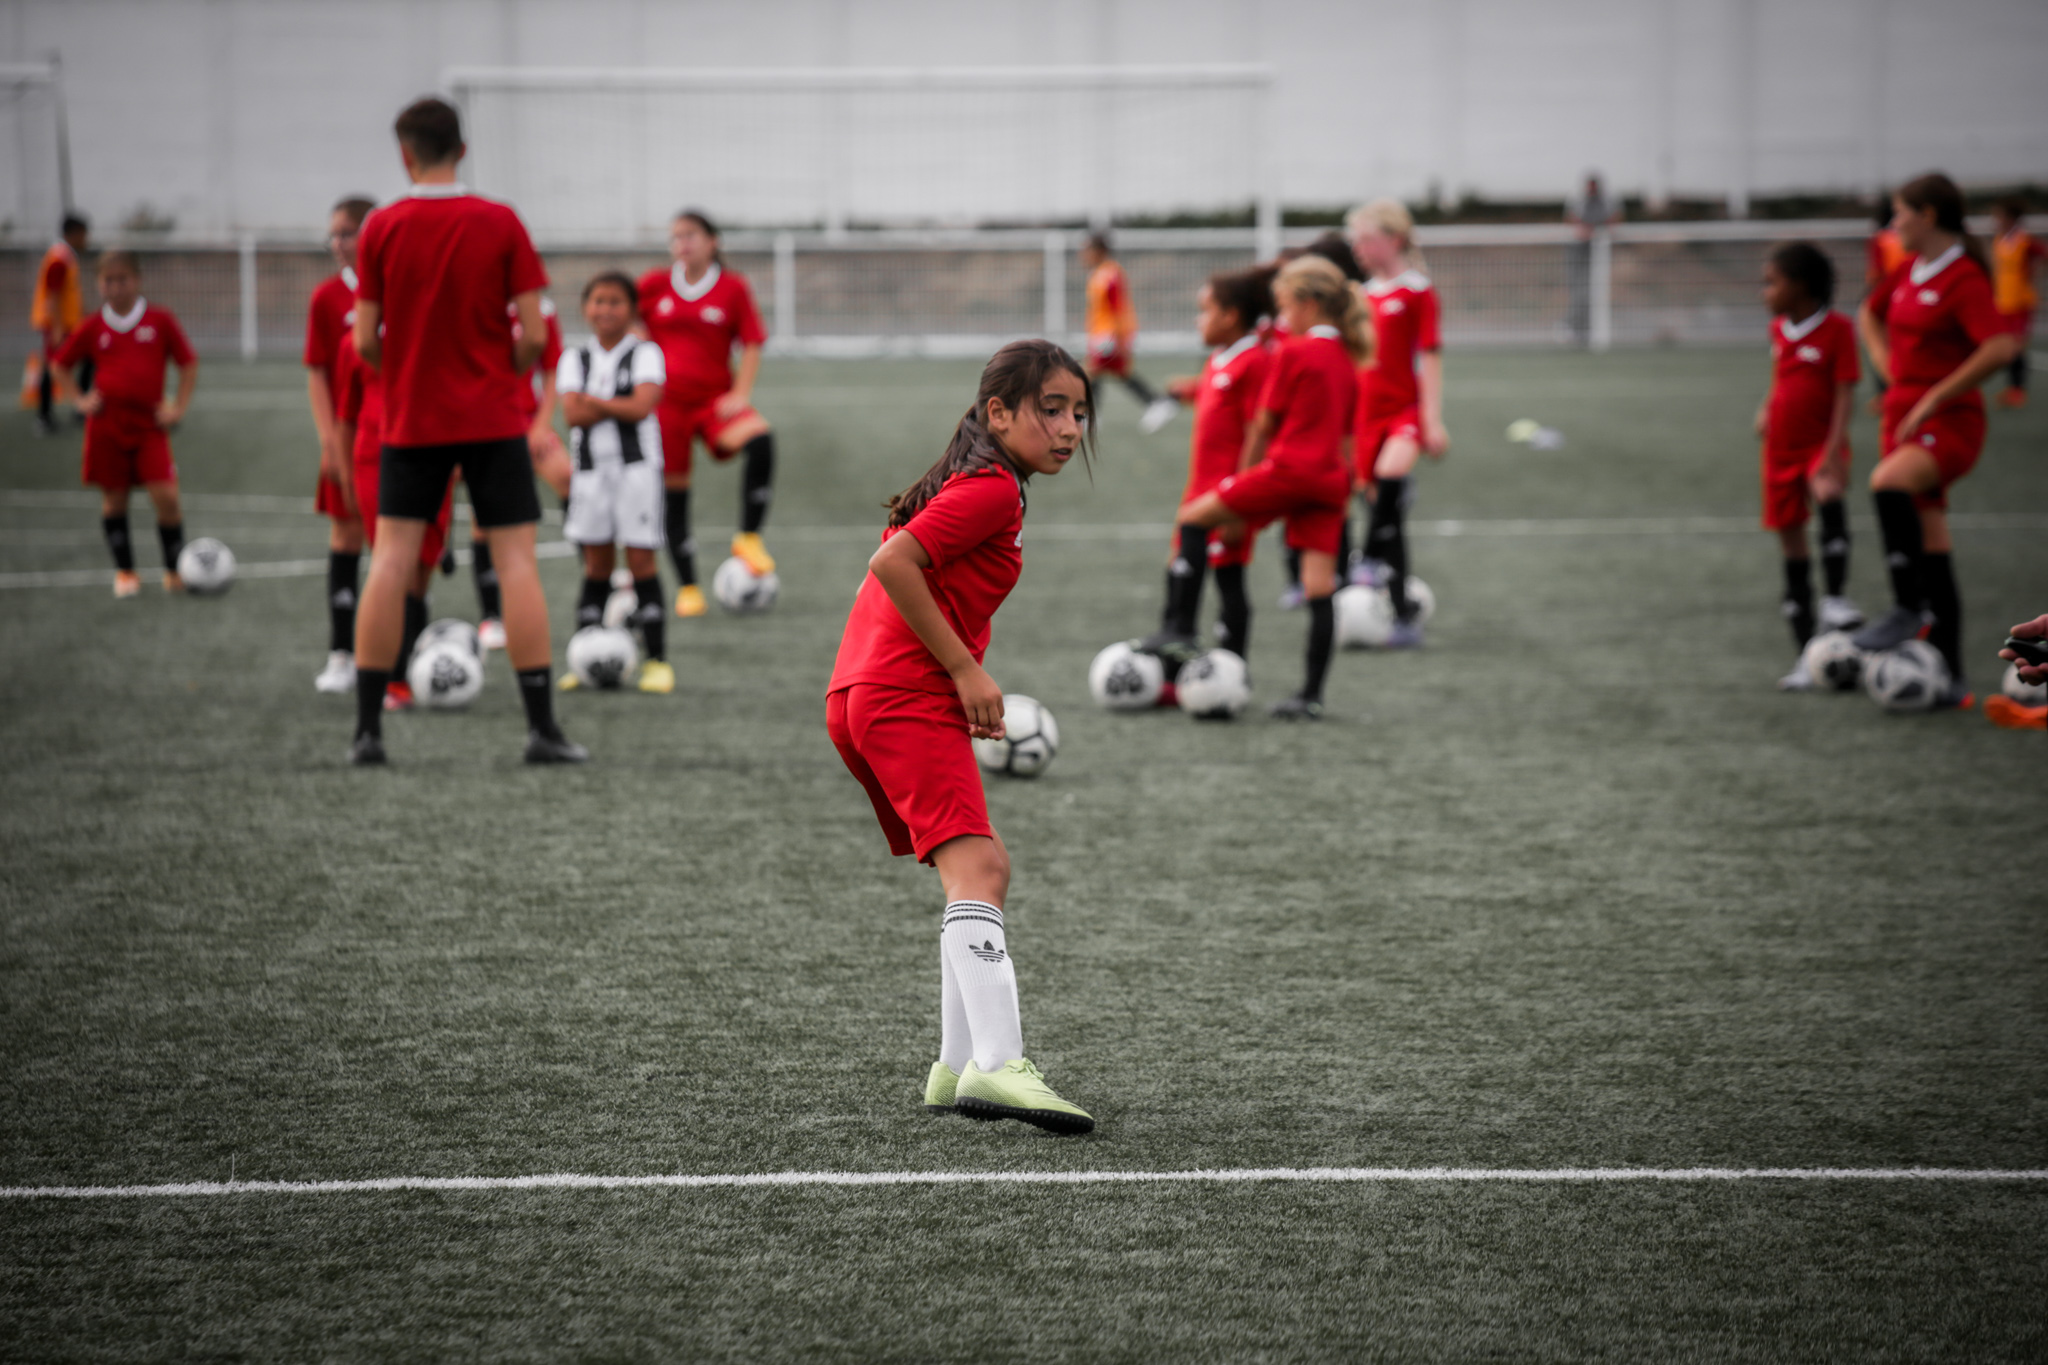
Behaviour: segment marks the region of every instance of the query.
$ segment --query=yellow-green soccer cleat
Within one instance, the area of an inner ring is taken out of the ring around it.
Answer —
[[[928,1077],[923,1106],[932,1113],[954,1113],[956,1088],[960,1075],[942,1062],[935,1062]]]
[[[1092,1131],[1096,1123],[1088,1113],[1058,1096],[1045,1081],[1038,1069],[1027,1059],[1015,1059],[990,1072],[982,1072],[971,1059],[960,1074],[955,1093],[955,1109],[966,1117],[979,1120],[1015,1119],[1058,1134],[1084,1134]]]

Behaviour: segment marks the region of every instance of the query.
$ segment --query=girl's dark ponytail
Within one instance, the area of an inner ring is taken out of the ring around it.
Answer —
[[[1958,186],[1942,172],[1929,172],[1904,183],[1894,193],[1898,199],[1917,211],[1933,211],[1937,229],[1958,235],[1967,255],[1989,274],[1991,263],[1982,245],[1967,229],[1965,200]]]

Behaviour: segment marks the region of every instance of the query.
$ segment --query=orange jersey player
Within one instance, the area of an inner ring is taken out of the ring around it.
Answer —
[[[2048,250],[2024,228],[2024,204],[2014,197],[2000,201],[1995,210],[1997,234],[1992,245],[1994,302],[2020,343],[2008,369],[2008,387],[1998,396],[2001,406],[2012,408],[2025,406],[2028,369],[2027,353],[2038,296],[2033,279],[2038,263],[2048,255]]]
[[[57,392],[54,357],[69,335],[79,326],[83,313],[80,255],[86,248],[90,228],[84,216],[70,212],[62,221],[60,238],[49,247],[39,265],[31,302],[31,325],[39,332],[42,346],[37,377],[39,427],[44,435],[54,434],[57,428],[53,410]],[[91,359],[84,360],[77,378],[81,388],[91,387]]]
[[[1090,378],[1106,374],[1115,377],[1145,406],[1140,425],[1148,434],[1160,430],[1177,415],[1180,406],[1172,397],[1159,394],[1132,369],[1138,318],[1125,271],[1113,255],[1107,234],[1091,233],[1081,248],[1080,261],[1087,268],[1086,361]]]

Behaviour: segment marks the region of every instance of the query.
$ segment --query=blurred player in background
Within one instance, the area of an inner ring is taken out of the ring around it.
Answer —
[[[1998,398],[2002,407],[2017,408],[2025,405],[2028,370],[2028,355],[2034,311],[2039,298],[2033,280],[2039,261],[2048,256],[2048,250],[2024,228],[2025,204],[2017,197],[2002,199],[1994,209],[1998,229],[1992,246],[1995,303],[2019,342],[2008,370],[2008,384]]]
[[[570,485],[570,460],[553,424],[557,395],[557,370],[563,354],[563,342],[556,307],[544,294],[540,301],[547,336],[538,361],[519,392],[520,408],[528,423],[526,438],[536,473],[567,507]],[[472,523],[472,568],[480,615],[477,644],[482,652],[505,648],[506,637],[502,619],[502,597],[487,535],[479,524]],[[515,345],[521,337],[520,325],[515,312],[509,318]]]
[[[54,357],[83,317],[82,265],[79,257],[88,245],[89,225],[85,217],[74,212],[63,216],[59,239],[47,249],[39,265],[31,301],[31,325],[40,333],[41,349],[36,380],[39,430],[45,435],[54,435],[58,428],[53,407],[59,395]],[[90,358],[81,362],[71,393],[76,395],[92,385],[92,362]]]
[[[1771,313],[1772,378],[1754,425],[1762,444],[1762,526],[1778,535],[1783,557],[1785,582],[1782,610],[1798,648],[1802,649],[1817,630],[1850,630],[1863,622],[1862,614],[1844,594],[1848,568],[1849,532],[1844,498],[1851,461],[1848,426],[1859,370],[1853,325],[1831,307],[1836,282],[1833,264],[1819,248],[1803,241],[1777,247],[1766,262],[1761,298]],[[1806,526],[1814,503],[1820,512],[1826,593],[1817,617],[1814,609]],[[1784,690],[1809,690],[1813,684],[1807,670],[1798,663],[1778,684]]]
[[[1063,1135],[1092,1131],[1093,1117],[1055,1093],[1024,1054],[1015,970],[1007,950],[1003,912],[1011,874],[1007,848],[991,826],[971,738],[1003,736],[1004,692],[982,666],[994,616],[1021,576],[1025,485],[1034,474],[1052,477],[1093,441],[1092,385],[1071,356],[1049,341],[1018,341],[999,350],[982,373],[976,397],[937,463],[889,504],[888,523],[849,614],[827,694],[827,730],[842,759],[866,791],[895,856],[913,855],[938,870],[946,900],[941,933],[942,995],[940,1055],[928,1074],[924,1107],[981,1119],[1013,1118]]]
[[[351,451],[341,440],[337,415],[340,400],[339,369],[343,352],[351,349],[356,280],[354,267],[359,226],[376,204],[366,197],[347,197],[337,202],[329,214],[327,244],[338,270],[315,288],[310,299],[303,355],[309,403],[319,447],[315,508],[329,519],[327,598],[330,626],[328,659],[314,684],[321,693],[346,694],[355,689],[354,626],[364,534],[361,510],[348,494]]]
[[[1374,329],[1373,362],[1362,370],[1355,436],[1356,476],[1368,502],[1368,520],[1362,556],[1349,575],[1352,582],[1385,588],[1393,604],[1395,620],[1384,647],[1396,649],[1421,645],[1422,629],[1408,591],[1409,562],[1404,521],[1413,500],[1411,474],[1421,452],[1440,460],[1450,447],[1442,416],[1443,392],[1439,302],[1413,239],[1413,218],[1400,202],[1381,198],[1352,210],[1345,221],[1353,254],[1371,276],[1362,290]]]
[[[1857,321],[1873,365],[1888,379],[1881,424],[1880,461],[1870,479],[1896,598],[1893,609],[1855,634],[1855,644],[1866,651],[1888,650],[1923,633],[1947,660],[1952,682],[1939,707],[1968,709],[1972,704],[1960,655],[1962,608],[1952,564],[1952,544],[1946,513],[1948,487],[1971,471],[1982,452],[1987,420],[1978,385],[2010,362],[2019,341],[1994,305],[1987,262],[1966,229],[1962,194],[1947,176],[1933,172],[1912,180],[1895,191],[1893,227],[1913,257],[1863,303]]]
[[[1891,281],[1901,267],[1911,260],[1913,254],[1905,248],[1892,224],[1893,204],[1889,195],[1880,195],[1874,211],[1875,229],[1866,242],[1864,294],[1868,298],[1889,287]],[[1873,362],[1871,369],[1875,394],[1870,404],[1871,412],[1880,412],[1888,380]]]
[[[575,616],[577,629],[600,624],[610,592],[616,545],[623,545],[638,604],[630,620],[641,632],[647,657],[638,680],[639,691],[672,693],[675,674],[665,658],[665,615],[657,556],[664,543],[662,433],[656,413],[667,374],[660,346],[632,334],[638,289],[627,275],[614,271],[597,274],[586,283],[582,300],[585,319],[594,334],[594,344],[562,354],[557,385],[574,448],[572,486],[563,533],[583,550],[584,578]],[[573,673],[565,673],[560,686],[570,690],[578,681]]]
[[[757,575],[767,575],[776,566],[760,535],[773,495],[776,444],[767,420],[750,405],[767,334],[745,276],[724,266],[717,228],[703,211],[685,210],[671,222],[671,269],[650,272],[639,281],[640,330],[661,348],[668,376],[659,413],[665,466],[665,526],[679,585],[674,610],[679,617],[702,616],[707,606],[697,579],[691,517],[693,450],[699,438],[716,461],[742,456],[740,520],[730,550]],[[741,349],[737,375],[731,360],[735,344]]]
[[[177,319],[167,310],[141,297],[141,266],[134,252],[112,250],[101,255],[96,274],[103,306],[72,331],[53,357],[53,366],[78,387],[80,411],[86,415],[81,482],[101,488],[103,534],[116,565],[114,596],[125,599],[139,593],[127,512],[132,486],[142,485],[153,503],[165,566],[163,585],[168,592],[183,590],[177,567],[183,544],[182,515],[175,467],[168,436],[186,414],[196,385],[198,361]],[[180,370],[176,397],[163,396],[168,365]],[[70,374],[89,358],[94,362],[90,388]]]
[[[1140,425],[1148,434],[1160,430],[1176,416],[1180,406],[1172,397],[1159,395],[1132,369],[1138,323],[1128,279],[1112,252],[1108,236],[1100,231],[1086,237],[1078,257],[1089,273],[1086,285],[1087,313],[1086,317],[1087,363],[1091,379],[1107,374],[1117,378],[1144,406]]]
[[[1352,285],[1363,285],[1368,277],[1343,234],[1331,230],[1322,234],[1305,246],[1283,248],[1271,262],[1262,266],[1270,278],[1289,262],[1304,256],[1321,257],[1337,267]],[[1301,566],[1302,551],[1291,547],[1284,547],[1287,586],[1279,597],[1279,606],[1284,610],[1299,609],[1307,599],[1302,587]],[[1353,560],[1354,554],[1348,515],[1340,535],[1338,558],[1340,576]],[[1287,335],[1285,322],[1275,316],[1261,325],[1262,342],[1270,348]]]

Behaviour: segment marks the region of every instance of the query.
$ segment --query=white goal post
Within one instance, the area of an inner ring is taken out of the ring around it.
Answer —
[[[41,242],[56,235],[61,215],[72,207],[71,169],[61,67],[54,57],[48,63],[0,63],[0,236]]]

